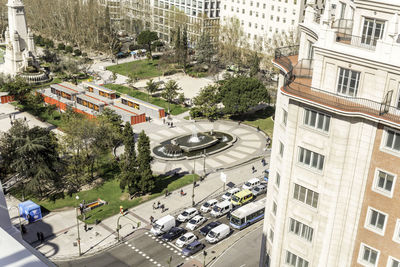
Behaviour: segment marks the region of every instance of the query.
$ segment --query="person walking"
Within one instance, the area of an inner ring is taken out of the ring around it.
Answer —
[[[166,189],[165,193],[165,197],[167,197],[169,194],[168,189]]]
[[[154,217],[152,216],[150,216],[150,224],[153,225],[154,221]]]
[[[256,171],[254,166],[252,166],[252,173],[254,173]]]
[[[157,208],[160,208],[161,204],[159,200],[157,203]]]
[[[182,188],[180,191],[180,195],[183,196],[184,196],[184,192]]]
[[[154,211],[157,207],[156,206],[156,203],[154,201],[152,206],[153,208]]]

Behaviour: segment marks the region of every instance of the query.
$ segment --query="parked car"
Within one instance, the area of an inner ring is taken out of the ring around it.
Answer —
[[[197,236],[195,235],[191,232],[188,232],[186,233],[180,237],[178,239],[175,244],[179,247],[181,248],[191,243],[196,240],[197,240]]]
[[[225,224],[221,224],[210,231],[206,237],[206,241],[210,243],[216,243],[223,239],[229,235],[231,231],[229,226]]]
[[[205,247],[205,245],[196,240],[188,245],[182,250],[182,254],[185,256],[189,256],[194,254],[201,250]]]
[[[214,206],[219,202],[215,199],[212,199],[207,201],[201,206],[200,211],[203,212],[207,212],[211,211],[213,206]]]
[[[196,215],[196,216],[189,220],[190,221],[186,224],[186,228],[192,230],[194,230],[207,221],[207,218],[204,217],[200,215]]]
[[[181,222],[186,222],[195,216],[198,215],[198,210],[194,208],[188,208],[180,214],[177,218],[178,221]]]
[[[211,222],[206,225],[200,229],[200,233],[205,236],[214,228],[220,225],[221,223],[218,221],[215,221]]]
[[[237,193],[241,191],[240,190],[239,188],[235,188],[231,189],[222,196],[223,201],[224,200],[228,200],[230,201],[232,196]]]
[[[254,196],[257,196],[263,194],[267,192],[267,185],[265,184],[261,184],[253,188],[251,192],[252,192]]]
[[[162,236],[162,240],[166,241],[167,242],[171,241],[186,233],[187,231],[187,230],[181,227],[173,227],[166,233]]]

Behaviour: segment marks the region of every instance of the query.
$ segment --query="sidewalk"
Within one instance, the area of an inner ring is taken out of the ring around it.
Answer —
[[[43,217],[42,221],[26,225],[27,233],[23,235],[24,239],[44,255],[52,260],[66,260],[78,257],[78,248],[76,243],[77,237],[77,229],[76,212],[73,208],[68,210],[57,212],[51,212]],[[162,196],[142,204],[129,210],[126,215],[121,218],[119,223],[122,227],[120,231],[120,239],[128,238],[149,228],[149,219],[151,215],[156,219],[168,214],[176,214],[186,208],[191,206],[192,185],[187,185],[183,189],[187,196],[180,197],[179,190],[172,192],[168,197]],[[117,221],[120,216],[120,214],[109,217],[97,225],[88,225],[89,230],[85,233],[83,223],[79,221],[79,228],[81,240],[81,248],[82,256],[87,256],[95,254],[102,250],[117,244],[117,235],[116,231]],[[222,193],[222,189],[223,185],[219,177],[221,173],[212,173],[208,177],[195,188],[195,200],[196,204],[203,201],[209,197],[215,197],[218,193]],[[239,184],[247,180],[252,177],[261,175],[261,170],[265,169],[259,161],[225,171],[228,177],[228,182]],[[18,228],[18,216],[16,207],[9,210],[13,224]],[[169,209],[163,213],[158,209],[153,211],[152,204],[159,201]],[[17,206],[19,201],[11,197],[7,197],[8,208]],[[42,244],[37,240],[36,232],[43,232],[46,241]],[[252,175],[251,168],[253,165],[259,170]],[[137,222],[141,222],[140,229],[133,229]]]

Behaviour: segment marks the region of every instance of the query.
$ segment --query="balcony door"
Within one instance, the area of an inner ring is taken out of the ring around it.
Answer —
[[[363,28],[361,43],[366,45],[369,46],[376,46],[376,42],[377,40],[382,38],[384,30],[385,22],[380,20],[365,18]]]

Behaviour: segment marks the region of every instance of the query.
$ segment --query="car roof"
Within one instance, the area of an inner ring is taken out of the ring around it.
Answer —
[[[241,190],[238,188],[233,188],[228,191],[228,192],[232,193],[233,192],[237,192]]]
[[[201,243],[197,240],[196,240],[192,242],[188,245],[190,246],[194,246],[199,244]]]
[[[196,219],[203,218],[203,216],[199,215],[194,216],[192,219]]]
[[[196,210],[196,208],[192,208],[194,207],[190,208],[189,208],[184,211],[188,212],[191,212]]]
[[[206,204],[207,202],[210,203],[214,202],[218,202],[218,200],[216,199],[211,199],[205,202]]]
[[[192,236],[193,235],[194,237],[194,233],[190,232],[185,233],[183,236]]]
[[[258,182],[261,181],[257,178],[253,178],[249,180],[246,182],[250,182],[250,183],[254,182]]]
[[[244,190],[243,190],[235,194],[235,196],[239,197],[240,198],[245,196],[248,195],[252,194],[250,190],[246,189]]]

